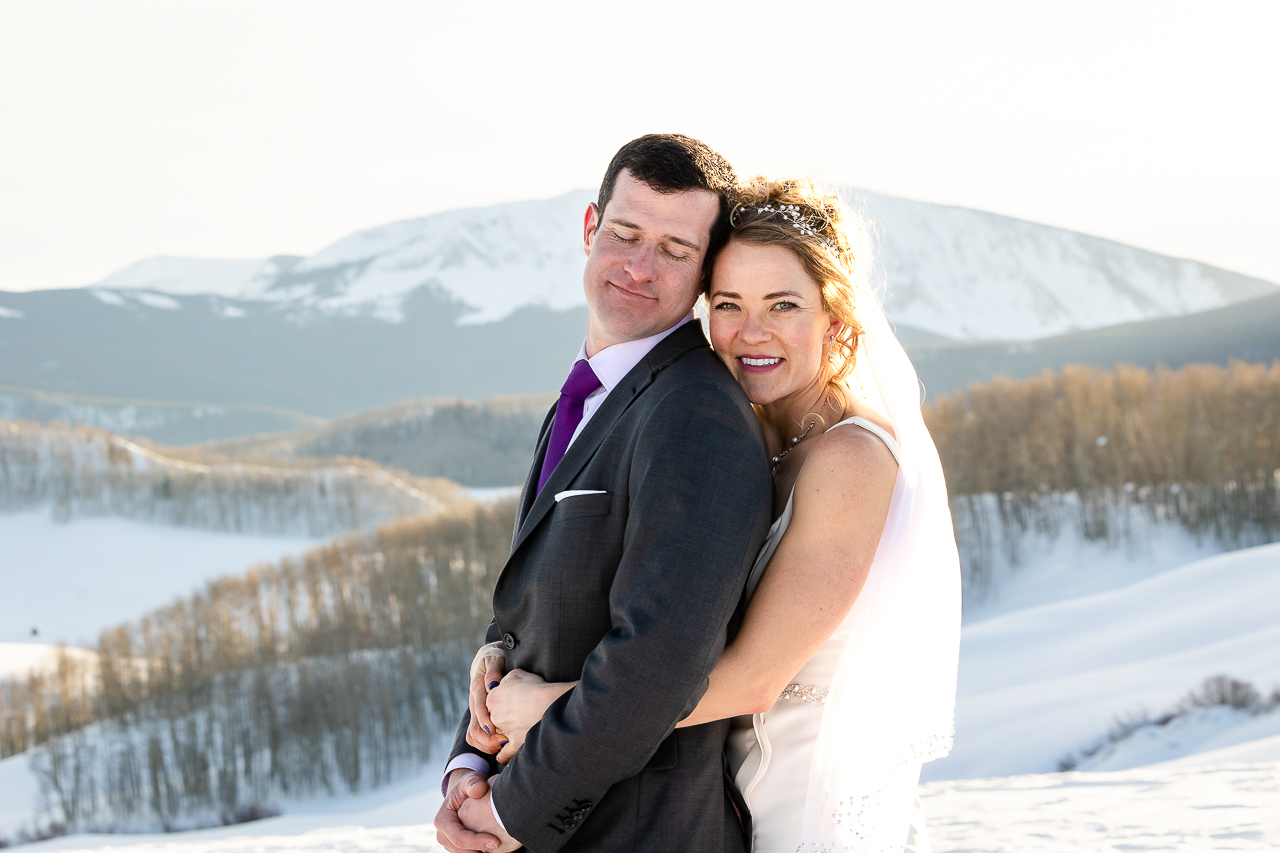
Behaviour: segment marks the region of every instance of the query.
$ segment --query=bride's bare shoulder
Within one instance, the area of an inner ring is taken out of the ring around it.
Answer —
[[[896,477],[898,465],[895,457],[881,437],[868,430],[849,424],[824,433],[806,458],[796,485],[797,499],[803,494],[824,494],[828,496],[884,491],[891,494]],[[866,419],[883,427],[892,435],[887,424]]]
[[[869,406],[861,400],[852,399],[847,406],[842,419],[858,417],[880,427],[896,440],[897,436],[891,422],[887,416]],[[831,432],[839,432],[839,430],[832,430]]]
[[[819,438],[805,463],[806,467],[815,462],[819,464],[815,467],[850,475],[886,467],[896,472],[897,462],[893,454],[879,435],[854,423],[846,423],[841,426],[833,426]],[[856,405],[846,408],[841,420],[858,417],[882,429],[896,441],[896,435],[887,417],[864,405]]]

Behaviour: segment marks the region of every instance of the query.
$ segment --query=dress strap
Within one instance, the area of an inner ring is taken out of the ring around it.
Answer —
[[[854,424],[878,436],[888,448],[900,466],[902,463],[899,445],[889,432],[873,422],[859,416],[854,416],[834,424],[829,430],[848,424]]]

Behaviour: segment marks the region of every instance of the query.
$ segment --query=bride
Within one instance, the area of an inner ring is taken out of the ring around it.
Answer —
[[[867,285],[860,229],[848,226],[839,198],[804,182],[757,179],[745,188],[731,219],[731,237],[704,283],[713,346],[755,405],[772,459],[775,521],[748,579],[742,626],[711,673],[709,688],[681,727],[734,717],[726,749],[728,767],[750,811],[754,853],[927,850],[915,789],[922,764],[950,750],[959,634],[959,569],[943,476],[934,444],[921,420],[917,376]],[[473,665],[472,718],[478,748],[493,746],[480,728],[501,733],[498,761],[507,762],[549,705],[574,683],[551,684],[518,669],[500,678],[500,649],[484,648]]]

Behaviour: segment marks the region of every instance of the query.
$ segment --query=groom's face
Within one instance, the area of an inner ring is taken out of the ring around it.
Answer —
[[[660,194],[624,171],[619,174],[613,194],[602,213],[590,204],[584,221],[584,246],[588,257],[583,284],[590,311],[586,350],[589,357],[608,346],[653,335],[672,327],[691,309],[699,293],[700,273],[719,206],[717,194],[702,189]]]

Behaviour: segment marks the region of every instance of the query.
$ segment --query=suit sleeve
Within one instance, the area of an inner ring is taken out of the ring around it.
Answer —
[[[614,783],[638,774],[677,723],[697,705],[725,643],[727,627],[770,519],[771,487],[755,417],[724,388],[709,384],[674,389],[656,404],[641,428],[631,463],[628,516],[622,557],[608,596],[612,629],[587,658],[577,687],[551,707],[495,783],[493,800],[510,834],[539,853],[557,850],[569,839],[548,821],[573,802],[597,802]]]

